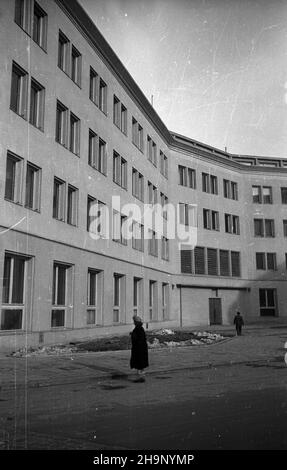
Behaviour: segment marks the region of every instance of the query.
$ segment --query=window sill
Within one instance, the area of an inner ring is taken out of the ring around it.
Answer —
[[[39,214],[41,213],[40,209],[35,209],[30,207],[26,205],[24,206],[25,208],[26,209]]]
[[[18,116],[24,120],[27,121],[27,117],[26,115],[22,115],[20,114],[12,108],[10,106],[10,110]]]
[[[36,41],[33,38],[30,33],[23,28],[20,24],[15,21],[15,25],[16,23],[18,27],[33,40],[33,41],[43,52],[47,54],[47,50]]]
[[[106,177],[107,177],[107,174],[99,170],[94,166],[89,163],[88,162],[89,167],[101,174]]]
[[[18,201],[14,201],[9,199],[5,197],[4,196],[4,200],[7,202],[9,202],[21,207],[23,207],[23,204],[22,203]]]
[[[29,122],[30,125],[34,127],[34,128],[38,130],[44,134],[44,128],[39,127],[31,122]]]

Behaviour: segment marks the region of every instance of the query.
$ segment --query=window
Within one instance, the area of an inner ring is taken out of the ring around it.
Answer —
[[[240,252],[231,251],[231,273],[232,277],[239,277],[241,276],[240,257]]]
[[[127,239],[126,226],[127,216],[121,214],[117,211],[113,211],[113,240],[123,245],[127,245]]]
[[[169,258],[169,241],[166,237],[162,236],[161,255],[162,259],[167,260],[168,262]]]
[[[67,222],[68,224],[76,226],[77,225],[78,213],[78,189],[70,185],[68,185],[67,204]]]
[[[263,316],[276,316],[277,314],[277,293],[276,289],[259,289],[259,295],[260,315]]]
[[[31,163],[27,162],[26,179],[26,184],[25,205],[26,207],[33,210],[38,211],[40,210],[40,195],[41,173],[41,169]]]
[[[29,34],[30,34],[31,26],[30,20],[31,16],[31,1],[29,0],[16,0],[15,3],[15,21],[23,30]]]
[[[228,233],[239,235],[240,234],[239,217],[240,216],[237,216],[229,214],[225,214],[225,232]]]
[[[169,317],[169,287],[168,283],[162,283],[162,314],[163,320],[167,320]]]
[[[149,230],[148,248],[148,252],[150,256],[151,255],[155,257],[158,257],[158,239],[157,239],[155,231],[151,230]]]
[[[205,229],[214,230],[219,231],[219,212],[210,210],[208,209],[203,209],[203,225]]]
[[[80,152],[80,120],[72,113],[70,113],[70,151],[75,154],[79,156]]]
[[[272,187],[263,186],[262,194],[263,196],[263,204],[272,204]]]
[[[133,314],[136,315],[141,315],[143,312],[143,279],[135,277],[133,279]]]
[[[99,83],[99,109],[106,114],[107,112],[107,86],[105,82],[100,78]]]
[[[252,191],[253,203],[261,203],[262,199],[261,188],[260,186],[252,186]]]
[[[182,203],[179,203],[179,223],[188,226],[196,226],[196,214],[194,205]]]
[[[150,321],[158,319],[157,318],[157,302],[158,304],[157,297],[157,285],[156,281],[150,280],[149,283],[149,319]]]
[[[135,249],[139,251],[144,251],[144,227],[143,225],[139,223],[134,221],[132,227],[132,247]]]
[[[149,180],[148,182],[148,203],[151,204],[157,204],[157,189]]]
[[[52,304],[51,327],[62,327],[66,326],[66,316],[69,300],[71,296],[71,279],[68,275],[70,270],[71,270],[71,266],[60,263],[55,262],[53,266],[53,276],[52,299]]]
[[[160,150],[160,171],[162,175],[166,178],[168,178],[168,159],[166,155]]]
[[[54,178],[54,184],[53,205],[53,218],[63,221],[65,220],[65,196],[66,198],[65,191],[65,182],[57,178]]]
[[[89,141],[88,158],[88,162],[90,166],[91,166],[100,172],[105,175],[106,173],[106,143],[100,138],[90,129],[89,132]]]
[[[202,173],[202,191],[207,193],[216,194],[217,196],[218,192],[218,188],[217,177],[213,175],[205,174],[207,173]]]
[[[123,317],[125,306],[125,276],[118,274],[114,274],[114,278],[113,301],[113,323],[118,323],[123,322]]]
[[[21,203],[22,185],[22,170],[23,160],[19,157],[15,155],[9,153],[7,154],[6,167],[5,192],[5,199],[17,203]]]
[[[160,196],[161,203],[162,209],[162,214],[163,218],[167,220],[168,216],[168,209],[167,211],[168,200],[167,196],[165,196],[161,191]]]
[[[155,143],[148,135],[147,138],[147,147],[148,159],[152,162],[154,166],[157,166],[157,148]]]
[[[284,237],[287,237],[287,220],[285,220],[287,219],[283,220],[283,231]]]
[[[192,262],[193,261],[192,254],[192,250],[188,249],[181,249],[180,254],[181,252],[181,272],[183,273],[187,273],[191,274],[192,272],[193,265]]]
[[[220,275],[223,276],[230,276],[230,268],[229,251],[227,250],[219,250],[220,271]]]
[[[66,73],[69,74],[70,63],[69,59],[70,49],[70,42],[66,36],[60,31],[59,30],[58,49],[58,67]]]
[[[282,204],[287,204],[287,187],[281,187],[281,196]]]
[[[32,35],[33,39],[39,46],[45,50],[46,50],[47,36],[47,15],[41,7],[35,2],[34,1],[33,23],[33,28]]]
[[[207,248],[207,263],[208,275],[218,275],[218,267],[217,254],[217,250],[212,248]]]
[[[141,151],[143,151],[143,130],[142,126],[138,123],[134,117],[132,119],[132,141],[135,146]]]
[[[277,266],[276,253],[267,253],[267,269],[270,270],[277,270]]]
[[[67,146],[68,132],[68,110],[63,104],[58,101],[57,100],[56,117],[56,141],[62,145],[66,147]]]
[[[113,181],[120,186],[125,189],[127,189],[127,164],[126,160],[119,155],[116,151],[114,151],[113,156]]]
[[[142,201],[144,201],[144,178],[142,174],[138,172],[134,167],[132,170],[132,194],[137,198]]]
[[[194,252],[194,260],[195,274],[205,274],[205,251],[204,247],[195,247]]]
[[[265,253],[256,253],[256,269],[259,270],[266,270],[266,264]]]
[[[94,71],[92,67],[90,67],[90,78],[89,97],[91,101],[93,101],[98,107],[99,99],[99,78],[98,74]]]
[[[81,57],[82,57],[79,51],[73,46],[72,45],[71,65],[71,77],[74,82],[80,87],[81,85]]]
[[[180,185],[188,187],[194,189],[196,188],[196,171],[193,169],[189,168],[179,165],[178,167],[179,179],[179,183]]]
[[[11,95],[10,102],[10,108],[16,113],[25,119],[27,119],[28,89],[27,91],[28,81],[28,76],[27,72],[23,70],[20,66],[13,62],[12,69]]]
[[[264,226],[263,224],[264,220],[262,219],[254,219],[254,236],[257,237],[264,237]]]
[[[106,206],[103,202],[99,201],[91,196],[88,195],[87,202],[87,231],[100,236],[104,236],[106,232]]]
[[[2,302],[1,323],[1,330],[15,330],[22,329],[23,324],[25,297],[25,285],[26,273],[25,275],[27,259],[18,255],[14,255],[9,253],[5,253],[4,263],[3,282]]]
[[[234,200],[238,200],[238,184],[235,182],[224,179],[223,182],[223,193],[225,198],[233,199]]]
[[[33,79],[31,79],[30,107],[30,123],[39,129],[44,130],[44,114],[45,94],[45,88]]]
[[[275,233],[274,220],[272,219],[265,219],[265,237],[275,237]]]
[[[125,134],[127,134],[127,111],[126,107],[122,104],[118,98],[114,95],[113,112],[113,121],[116,126]]]
[[[87,296],[87,325],[98,325],[102,323],[101,319],[102,297],[102,271],[92,269],[88,269]]]

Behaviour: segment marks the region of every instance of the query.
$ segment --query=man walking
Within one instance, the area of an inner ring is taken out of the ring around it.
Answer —
[[[240,336],[241,334],[243,324],[244,326],[244,321],[242,316],[241,315],[239,311],[237,311],[237,313],[235,317],[234,318],[234,322],[236,329],[237,336]]]

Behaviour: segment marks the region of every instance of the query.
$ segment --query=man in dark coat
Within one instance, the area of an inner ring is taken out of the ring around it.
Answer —
[[[135,326],[134,330],[130,333],[131,335],[131,339],[132,345],[131,352],[130,367],[133,369],[137,369],[138,377],[136,381],[139,382],[145,382],[144,373],[144,369],[149,366],[148,359],[148,348],[144,329],[142,325],[142,321],[140,317],[135,315],[133,319]]]
[[[243,318],[242,317],[239,311],[237,311],[237,313],[235,317],[234,318],[234,322],[236,329],[237,334],[238,336],[241,335],[242,327],[244,324]]]

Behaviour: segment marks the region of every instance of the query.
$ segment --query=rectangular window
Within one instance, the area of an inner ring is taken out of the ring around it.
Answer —
[[[56,117],[56,141],[62,145],[66,147],[67,147],[68,137],[68,109],[63,104],[58,101],[57,100]]]
[[[123,322],[123,317],[125,306],[125,276],[118,274],[114,274],[114,278],[113,301],[113,323],[118,323]]]
[[[223,193],[225,198],[230,198],[230,192],[231,188],[230,185],[230,181],[225,179],[223,179]]]
[[[70,64],[69,58],[70,52],[70,42],[66,36],[60,31],[59,30],[58,49],[58,67],[66,73],[69,74]]]
[[[205,229],[214,230],[219,231],[219,212],[215,211],[212,211],[207,209],[203,209],[203,225]]]
[[[121,214],[117,211],[113,211],[113,240],[123,245],[127,245],[127,239],[126,226],[127,216]]]
[[[277,270],[277,264],[276,257],[276,253],[267,253],[267,269],[270,270]]]
[[[285,220],[287,219],[283,220],[283,231],[284,237],[287,237],[287,220]]]
[[[191,274],[192,272],[192,250],[188,249],[181,249],[180,254],[181,252],[181,272]]]
[[[88,159],[89,165],[96,169],[98,171],[105,175],[106,175],[106,142],[99,138],[90,128],[89,133],[89,140]]]
[[[106,114],[107,112],[107,86],[105,82],[100,78],[99,85],[99,108],[102,112]]]
[[[207,248],[207,261],[208,275],[218,275],[218,267],[217,254],[217,250],[212,248]]]
[[[167,260],[168,262],[169,258],[169,241],[166,237],[162,236],[161,254],[162,259]]]
[[[213,194],[217,195],[218,193],[218,186],[217,177],[212,175],[210,175],[210,190],[211,194]]]
[[[265,253],[256,253],[256,269],[259,270],[266,270],[266,262]]]
[[[162,193],[160,193],[160,198],[162,209],[162,216],[166,221],[168,217],[168,211],[167,207],[168,203],[168,198]]]
[[[150,321],[158,319],[157,318],[157,305],[158,301],[157,296],[157,285],[156,281],[149,280],[149,319]]]
[[[204,247],[195,247],[194,252],[194,260],[195,270],[195,274],[205,274],[205,251]]]
[[[31,24],[30,20],[31,16],[31,1],[29,0],[16,0],[15,3],[15,21],[26,33],[30,34],[31,28]]]
[[[264,237],[264,228],[263,219],[254,219],[254,236],[257,237]]]
[[[272,204],[272,187],[263,186],[262,191],[263,200],[263,204]]]
[[[92,67],[90,67],[90,77],[89,96],[90,100],[93,101],[98,107],[99,101],[99,78],[98,74],[94,71]]]
[[[138,172],[134,167],[132,170],[132,192],[133,196],[137,198],[142,201],[144,201],[144,178],[142,174]]]
[[[67,222],[68,224],[76,226],[77,225],[78,213],[78,189],[70,185],[68,185],[67,198]]]
[[[178,166],[179,176],[179,184],[193,189],[196,189],[196,171],[193,169],[185,167],[184,167],[180,165]]]
[[[25,206],[28,208],[36,211],[40,211],[40,195],[41,173],[41,169],[38,167],[28,162],[27,161],[26,178]]]
[[[287,204],[287,187],[281,187],[281,196],[282,204]]]
[[[155,142],[149,137],[151,136],[147,136],[147,148],[148,158],[156,167],[157,165],[157,148]]]
[[[33,21],[33,25],[32,36],[34,41],[42,48],[46,51],[47,39],[47,15],[43,9],[35,2],[34,3]]]
[[[179,206],[179,223],[183,225],[196,227],[197,226],[196,215],[195,206],[191,204],[179,203],[178,208]]]
[[[107,160],[106,153],[106,142],[100,138],[99,137],[99,142],[98,159],[98,163],[96,167],[97,170],[103,174],[106,175],[106,158]]]
[[[136,315],[142,315],[143,311],[143,279],[135,277],[133,279],[133,314]]]
[[[237,216],[229,214],[225,214],[225,232],[228,233],[239,235],[240,233],[239,216]]]
[[[27,72],[15,63],[13,61],[12,70],[11,91],[10,104],[10,108],[16,113],[25,119],[27,119],[28,92],[28,76]]]
[[[69,145],[70,151],[79,156],[80,154],[80,119],[76,117],[73,113],[70,113],[70,147]]]
[[[72,45],[71,64],[71,78],[80,88],[81,84],[81,65],[82,57],[79,51],[73,46]]]
[[[238,200],[238,184],[236,182],[232,182],[231,180],[231,198],[234,200]]]
[[[87,202],[87,231],[100,236],[105,236],[106,232],[106,206],[103,202],[99,201],[91,196],[88,195]]]
[[[160,171],[162,175],[166,178],[168,178],[168,159],[166,155],[161,151],[160,152]]]
[[[121,106],[121,116],[120,129],[126,136],[127,134],[127,109],[122,103]]]
[[[230,268],[229,251],[227,250],[219,250],[220,268],[220,275],[223,276],[230,276]]]
[[[113,121],[115,125],[119,128],[120,128],[120,123],[121,119],[120,112],[120,106],[121,104],[119,99],[114,95],[113,110]]]
[[[127,190],[127,161],[123,158],[115,151],[114,150],[113,157],[113,181],[123,188]]]
[[[203,225],[204,229],[211,229],[210,210],[206,209],[203,209]]]
[[[167,320],[169,317],[169,287],[168,283],[162,283],[162,314],[163,320]]]
[[[151,255],[155,257],[158,257],[158,239],[157,239],[155,231],[151,230],[149,230],[148,248],[148,252],[150,256]]]
[[[70,266],[58,263],[54,263],[53,270],[53,275],[52,298],[52,304],[51,327],[64,327],[65,323],[66,311],[68,303],[68,276],[67,276]]]
[[[277,293],[276,289],[259,289],[259,295],[260,315],[263,316],[276,316],[277,312]]]
[[[132,227],[133,232],[132,233],[132,247],[137,250],[143,252],[144,250],[144,227],[143,225],[139,223],[134,221]]]
[[[265,219],[265,237],[275,237],[275,231],[274,220],[272,219]]]
[[[54,184],[53,205],[53,218],[63,221],[65,220],[65,196],[66,198],[65,189],[65,182],[57,178],[54,178]]]
[[[18,156],[7,153],[6,167],[5,190],[5,199],[17,203],[21,203],[22,185],[22,174],[23,160]]]
[[[92,269],[88,269],[87,296],[87,325],[97,325],[101,324],[101,318],[102,296],[102,271]]]
[[[252,191],[253,203],[259,203],[259,205],[262,201],[262,198],[261,187],[259,186],[252,186]]]
[[[223,180],[223,193],[225,198],[233,199],[234,200],[238,200],[238,184],[235,182],[224,179]]]
[[[25,298],[25,289],[26,267],[27,258],[22,257],[18,255],[14,255],[9,253],[5,253],[3,279],[2,303],[1,322],[1,330],[15,330],[22,329],[23,325]]]
[[[135,146],[140,150],[143,151],[143,130],[142,126],[138,123],[136,119],[133,116],[132,121],[132,141]]]
[[[157,189],[149,180],[148,182],[148,203],[151,204],[157,204]]]
[[[45,95],[45,88],[33,79],[31,79],[30,107],[30,123],[39,129],[44,130],[44,117]]]
[[[240,257],[240,252],[231,251],[231,275],[234,277],[241,277]]]

